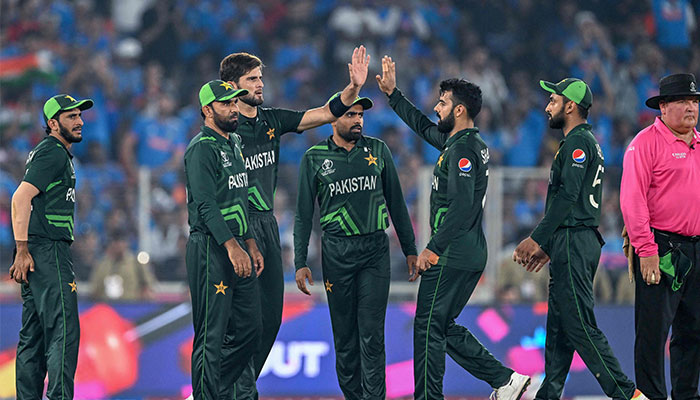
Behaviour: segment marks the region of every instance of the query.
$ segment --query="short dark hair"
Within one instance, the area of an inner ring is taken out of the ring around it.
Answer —
[[[453,107],[459,104],[461,104],[466,107],[469,118],[474,120],[481,110],[482,104],[482,90],[476,85],[463,79],[451,78],[452,79],[443,80],[440,84],[440,94],[450,91],[452,93]]]
[[[265,67],[261,60],[257,56],[244,52],[239,53],[232,53],[225,57],[221,62],[219,72],[221,80],[226,81],[238,82],[241,77],[257,67]]]
[[[587,119],[589,111],[589,108],[586,108],[576,103],[579,116],[583,119]]]

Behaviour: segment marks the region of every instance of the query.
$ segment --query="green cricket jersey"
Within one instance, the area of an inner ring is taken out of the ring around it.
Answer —
[[[36,187],[41,192],[32,199],[32,208],[28,231],[29,241],[40,238],[73,242],[74,214],[76,195],[75,191],[76,177],[70,151],[56,138],[52,136],[46,136],[29,154],[26,163],[26,170],[23,180]]]
[[[576,227],[581,226],[598,227],[600,217],[600,205],[602,197],[602,183],[604,172],[604,158],[600,147],[592,132],[591,124],[581,124],[572,129],[561,142],[551,167],[546,203],[545,216],[532,233],[531,237],[539,244],[546,247],[548,242],[555,230],[561,227]]]
[[[250,210],[268,211],[273,209],[274,195],[276,189],[280,147],[280,139],[283,134],[290,132],[296,132],[300,122],[305,112],[283,109],[258,107],[256,118],[247,118],[239,113],[239,123],[236,133],[241,137],[242,149],[249,178],[248,198]]]
[[[347,236],[364,235],[387,229],[389,225],[389,215],[393,221],[404,255],[416,255],[415,240],[410,218],[408,213],[391,153],[384,142],[376,138],[362,136],[349,152],[335,144],[331,137],[308,149],[301,160],[297,205],[294,230],[295,260],[296,269],[307,266],[307,253],[314,212],[314,199],[318,201],[320,213],[320,224],[325,233],[336,236]]]
[[[426,247],[440,256],[438,264],[466,270],[483,270],[486,264],[487,254],[486,240],[482,229],[483,209],[488,181],[488,169],[489,153],[486,145],[475,128],[462,130],[449,137],[438,131],[437,125],[428,118],[396,89],[389,97],[389,104],[404,122],[422,138],[441,152],[433,170],[432,187],[430,202],[431,211],[430,216],[431,238]]]
[[[203,126],[199,134],[192,139],[185,152],[185,166],[187,197],[190,231],[212,235],[219,245],[235,236],[247,239],[252,237],[248,224],[248,206],[247,202],[248,178],[241,149],[240,140],[235,133],[230,135],[228,140],[210,128]]]

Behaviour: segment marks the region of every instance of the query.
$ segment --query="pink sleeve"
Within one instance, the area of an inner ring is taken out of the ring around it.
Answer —
[[[636,252],[641,257],[646,257],[658,254],[658,248],[651,231],[647,195],[651,183],[653,159],[653,135],[640,135],[631,142],[624,155],[623,169],[620,192],[620,205],[625,225],[630,238],[630,241]]]

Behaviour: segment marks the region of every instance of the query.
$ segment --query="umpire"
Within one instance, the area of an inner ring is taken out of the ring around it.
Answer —
[[[660,94],[647,99],[646,105],[661,112],[652,125],[639,132],[625,151],[620,196],[621,209],[630,241],[636,253],[633,259],[635,282],[635,373],[638,387],[649,399],[667,399],[664,366],[664,356],[669,327],[673,326],[670,344],[672,399],[698,399],[698,383],[700,376],[700,203],[700,135],[696,129],[700,96],[695,76],[691,74],[675,74],[660,79]]]
[[[70,246],[73,240],[76,177],[70,150],[72,144],[82,141],[82,111],[93,107],[93,100],[77,100],[65,93],[49,98],[43,109],[47,136],[29,153],[24,177],[12,198],[12,224],[16,245],[16,253],[9,277],[22,284],[21,293],[23,302],[22,321],[16,359],[16,387],[17,399],[42,399],[45,378],[48,372],[47,398],[53,399],[73,399],[74,379],[77,363],[80,332],[77,302],[77,286],[75,282]]]
[[[204,124],[188,146],[184,155],[190,234],[186,250],[186,264],[193,308],[193,320],[195,334],[192,357],[192,383],[194,400],[231,398],[234,384],[258,346],[262,326],[256,275],[251,269],[251,256],[256,270],[263,267],[263,260],[248,225],[248,180],[239,138],[234,133],[238,116],[237,97],[248,93],[245,89],[236,90],[227,82],[214,79],[201,87],[199,97]]]
[[[296,280],[298,288],[308,295],[306,280],[313,284],[307,261],[307,253],[314,212],[314,202],[318,199],[323,236],[322,243],[322,265],[325,288],[329,306],[336,354],[336,371],[340,387],[346,399],[382,399],[386,398],[384,327],[390,281],[389,241],[385,232],[391,215],[411,275],[416,261],[416,250],[413,230],[391,154],[384,141],[362,135],[364,111],[372,107],[371,99],[358,97],[336,122],[332,123],[333,135],[309,149],[301,160],[298,196],[294,230]],[[329,102],[341,95],[337,93]]]
[[[635,385],[624,374],[603,333],[597,326],[594,313],[593,280],[598,266],[603,240],[598,230],[604,171],[604,161],[602,151],[592,132],[592,127],[587,122],[588,111],[592,104],[592,94],[587,84],[580,79],[568,78],[556,83],[540,81],[540,86],[550,94],[545,111],[549,117],[549,128],[563,130],[564,136],[552,163],[544,216],[531,235],[520,243],[514,251],[514,260],[526,266],[528,270],[537,272],[551,257],[546,341],[545,346],[545,377],[535,399],[560,399],[574,353],[577,351],[608,397],[615,399],[632,399],[635,392]]]

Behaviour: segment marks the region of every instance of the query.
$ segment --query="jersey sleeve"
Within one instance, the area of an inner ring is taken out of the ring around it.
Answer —
[[[300,111],[285,109],[275,109],[275,115],[280,125],[280,136],[286,133],[293,132],[298,133],[302,133],[298,129],[300,123],[306,111]]]
[[[638,138],[629,145],[624,155],[622,177],[620,189],[620,206],[626,228],[629,235],[631,244],[640,257],[646,257],[658,254],[658,246],[651,231],[647,192],[652,180],[652,167],[654,160],[653,153],[649,143]]]
[[[294,229],[294,261],[296,270],[307,266],[308,245],[313,224],[314,202],[317,192],[316,188],[315,175],[312,169],[311,158],[307,152],[303,157],[301,162],[295,218]]]
[[[542,220],[533,231],[531,238],[540,245],[547,243],[555,231],[564,221],[579,197],[587,170],[593,166],[594,152],[591,146],[587,146],[585,140],[578,136],[574,136],[564,142],[556,157],[562,157],[562,161],[553,161],[561,163],[561,172],[560,185],[549,206]],[[580,152],[584,152],[583,161],[580,161]],[[576,152],[576,159],[573,157]]]
[[[480,164],[480,159],[474,151],[470,149],[467,143],[460,142],[453,145],[447,161],[448,162],[447,211],[442,222],[426,247],[440,256],[444,253],[453,238],[457,237],[457,233],[468,219],[469,213],[474,201],[475,187],[477,174],[482,173],[479,169],[483,168]]]
[[[233,234],[227,225],[216,201],[216,176],[217,156],[212,146],[205,143],[200,143],[191,148],[185,156],[185,168],[187,180],[189,184],[192,197],[198,213],[216,241],[220,245],[233,237]]]
[[[382,143],[384,168],[382,170],[382,175],[383,191],[389,213],[401,245],[402,251],[405,256],[413,255],[417,255],[415,240],[415,236],[400,184],[399,178],[395,167],[392,155],[386,144]]]
[[[443,149],[446,140],[446,136],[438,131],[437,125],[413,105],[403,94],[397,87],[389,97],[389,104],[399,117],[417,134],[431,145],[439,150]]]
[[[57,183],[56,179],[58,179],[63,172],[67,156],[62,148],[56,147],[48,147],[35,152],[29,161],[23,180],[33,185],[41,192],[46,192],[49,186],[53,183]]]

